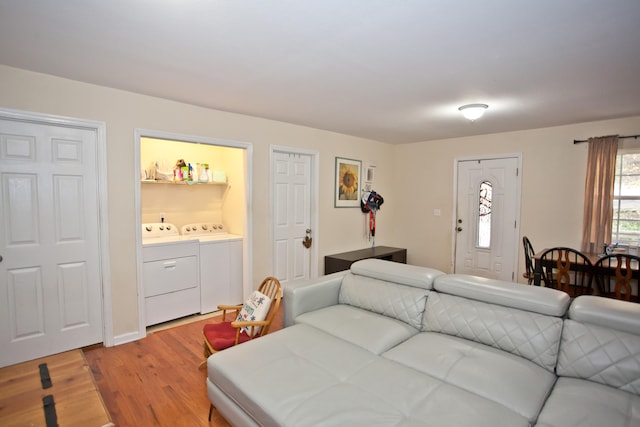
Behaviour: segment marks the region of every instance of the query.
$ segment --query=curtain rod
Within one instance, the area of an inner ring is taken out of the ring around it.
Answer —
[[[626,136],[620,136],[618,137],[619,139],[632,138],[636,139],[640,137],[640,135],[630,135]],[[588,142],[588,140],[574,140],[573,143],[575,144]]]

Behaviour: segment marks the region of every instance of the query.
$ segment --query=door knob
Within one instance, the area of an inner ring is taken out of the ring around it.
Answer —
[[[309,248],[311,247],[312,241],[311,234],[312,230],[309,228],[307,229],[306,230],[306,235],[303,241],[302,242],[303,246],[308,249]]]

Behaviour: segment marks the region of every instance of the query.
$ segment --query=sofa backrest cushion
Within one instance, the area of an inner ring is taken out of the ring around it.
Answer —
[[[361,276],[369,277],[386,281],[419,288],[431,290],[434,282],[436,278],[446,274],[441,271],[430,268],[404,264],[378,259],[365,259],[353,263],[350,268],[351,273]]]
[[[575,299],[571,305],[569,311],[569,318],[579,322],[588,323],[608,328],[640,335],[640,305],[625,302],[609,298],[605,298],[585,295]]]
[[[339,303],[354,306],[402,321],[420,330],[427,296],[432,285],[434,277],[444,273],[432,269],[372,259],[360,261],[352,265],[351,272],[344,276],[340,290]]]
[[[446,281],[436,280],[435,291],[430,293],[425,311],[422,330],[432,332],[437,332],[459,337],[494,347],[527,359],[553,373],[556,364],[563,323],[562,318],[546,313],[557,313],[561,316],[569,302],[563,303],[564,297],[557,298],[556,291],[550,294],[544,289],[487,279],[478,280],[474,285],[472,276],[459,276],[460,281],[456,281],[458,275],[452,275],[454,280]],[[534,292],[525,292],[521,295],[517,285]],[[538,289],[544,291],[542,296],[535,296]],[[533,295],[532,301],[527,302],[522,299]],[[492,299],[498,300],[501,304],[489,303]]]
[[[434,289],[444,293],[460,296],[476,300],[552,316],[561,317],[565,315],[570,303],[570,298],[566,293],[549,288],[528,286],[522,284],[462,274],[451,274],[438,277],[434,280]]]
[[[346,304],[387,316],[404,322],[419,330],[421,326],[422,316],[424,312],[427,295],[430,291],[425,289],[416,288],[359,275],[348,274],[344,276],[339,296],[339,304]]]
[[[569,312],[569,319],[565,320],[557,370],[557,375],[586,379],[640,395],[640,305],[631,303],[593,296],[580,296],[574,301]]]

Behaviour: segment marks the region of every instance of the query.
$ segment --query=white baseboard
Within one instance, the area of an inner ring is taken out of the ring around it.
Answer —
[[[113,342],[115,346],[135,341],[146,337],[146,330],[144,331],[138,331],[115,336]]]

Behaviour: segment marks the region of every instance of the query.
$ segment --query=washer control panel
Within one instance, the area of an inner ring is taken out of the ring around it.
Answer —
[[[188,224],[182,227],[181,234],[185,236],[203,236],[217,234],[228,234],[226,227],[220,223],[194,223],[192,224]]]
[[[179,236],[179,232],[178,228],[174,225],[169,223],[146,223],[142,225],[142,237],[143,239],[163,237]]]

